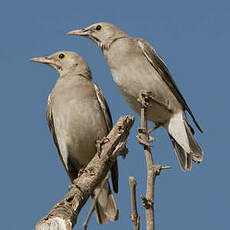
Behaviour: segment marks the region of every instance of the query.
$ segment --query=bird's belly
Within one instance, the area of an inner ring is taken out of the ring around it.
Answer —
[[[158,123],[164,123],[171,117],[171,113],[168,110],[161,106],[159,104],[152,101],[147,110],[147,119],[153,122]],[[132,96],[126,92],[123,92],[121,89],[121,92],[127,102],[133,111],[140,115],[141,111],[141,104],[137,101],[138,97]]]
[[[55,129],[59,144],[61,148],[61,152],[63,160],[67,167],[68,158],[77,163],[75,166],[77,169],[81,167],[85,167],[93,157],[96,152],[96,140],[101,138],[107,135],[107,130],[105,122],[100,110],[99,110],[97,101],[90,102],[86,101],[86,106],[84,103],[78,104],[75,100],[66,105],[59,105],[63,108],[56,108],[56,113],[60,109],[62,112],[62,116],[55,116]],[[75,109],[69,110],[70,106],[74,106]],[[74,105],[71,105],[72,102]],[[72,113],[69,112],[72,111]]]
[[[96,140],[95,143],[92,139],[91,141],[83,140],[80,138],[74,138],[74,144],[69,145],[71,144],[68,143],[73,143],[73,140],[67,140],[67,146],[68,152],[70,159],[74,160],[74,162],[77,162],[77,165],[74,167],[78,168],[85,167],[94,156],[96,152],[96,144],[95,146]]]
[[[141,91],[146,91],[150,92],[158,98],[160,98],[160,104],[156,99],[156,102],[153,100],[148,108],[147,113],[147,119],[156,122],[163,123],[167,121],[171,117],[172,113],[170,111],[176,110],[178,105],[169,89],[162,83],[154,73],[144,72],[146,71],[141,68],[137,70],[127,65],[118,70],[112,71],[113,78],[120,90],[125,99],[129,105],[136,113],[140,114],[141,109],[141,105],[137,100]],[[160,105],[162,101],[165,106]]]

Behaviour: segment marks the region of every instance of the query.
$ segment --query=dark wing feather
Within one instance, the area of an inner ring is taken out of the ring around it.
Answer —
[[[107,127],[107,132],[109,133],[112,128],[112,119],[110,111],[107,103],[102,93],[102,92],[98,86],[94,83],[93,82],[95,90],[98,101],[101,108],[103,112],[105,120]]]
[[[192,118],[194,123],[201,133],[203,133],[203,132],[195,118],[191,111],[182,95],[179,90],[168,69],[165,64],[161,58],[150,44],[144,40],[140,38],[138,38],[137,41],[139,46],[142,50],[143,53],[147,59],[156,70],[161,78],[167,85],[177,99],[181,104],[183,107],[185,111],[186,109]]]
[[[76,178],[77,178],[78,173],[76,169],[70,165],[69,160],[68,165],[68,166],[66,166],[63,160],[59,146],[57,138],[55,131],[55,128],[53,118],[52,109],[51,96],[50,94],[48,98],[47,107],[46,116],[49,128],[51,133],[53,137],[54,142],[57,148],[59,155],[67,173],[72,181]],[[68,167],[68,171],[67,168]]]
[[[105,120],[107,127],[107,128],[108,134],[112,128],[112,119],[110,111],[107,103],[102,93],[102,92],[98,86],[94,83],[94,86],[98,101],[101,108],[103,112]],[[111,176],[114,192],[118,193],[118,176],[119,178],[118,172],[118,168],[117,159],[113,164],[111,168]]]

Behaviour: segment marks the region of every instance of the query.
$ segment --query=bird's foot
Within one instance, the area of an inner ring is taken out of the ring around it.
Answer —
[[[85,168],[83,166],[80,170],[79,168],[78,175],[78,177],[82,175],[85,171]]]
[[[106,137],[101,138],[103,139],[98,139],[96,142],[96,147],[99,158],[100,156],[103,143],[104,144],[108,142],[110,140]]]
[[[145,147],[151,147],[151,144],[150,146],[149,142],[153,142],[154,140],[154,138],[150,136],[149,135],[147,130],[142,128],[138,128],[138,135],[136,137],[139,143]],[[147,140],[146,138],[147,136]]]
[[[151,91],[143,90],[141,92],[140,90],[139,96],[137,100],[144,108],[148,108],[146,107],[150,106],[151,99],[152,101],[153,99],[152,93]]]
[[[68,189],[69,191],[74,188],[77,187],[73,184],[69,185],[68,184]]]
[[[128,150],[126,146],[127,140],[125,140],[120,142],[119,142],[117,146],[116,145],[114,152],[113,150],[113,155],[117,157],[120,156],[122,156],[123,159],[125,159],[127,154],[128,154]]]

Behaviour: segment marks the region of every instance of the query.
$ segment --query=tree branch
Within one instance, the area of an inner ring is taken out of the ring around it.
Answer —
[[[83,206],[96,187],[106,176],[112,164],[112,163],[121,152],[117,147],[124,149],[125,141],[134,122],[134,117],[130,116],[121,116],[113,128],[108,135],[107,138],[109,141],[105,143],[101,147],[101,152],[96,154],[83,171],[83,172],[78,178],[74,180],[69,192],[65,195],[63,199],[56,204],[44,218],[39,221],[34,230],[72,230],[76,222],[77,217]]]
[[[154,163],[151,152],[150,145],[145,145],[144,147],[144,151],[146,160],[147,170],[147,183],[145,199],[144,199],[142,195],[142,198],[146,212],[146,229],[149,230],[154,230],[155,221],[154,220],[154,204],[153,206],[154,198],[154,190],[155,178],[156,176],[154,172]],[[141,129],[145,130],[146,132],[142,132],[142,137],[145,142],[148,142],[149,138],[149,136],[147,132],[147,126],[146,112],[146,108],[143,106],[141,109]]]
[[[130,217],[134,225],[134,230],[139,230],[140,228],[140,217],[137,212],[136,197],[136,181],[134,177],[129,177],[129,182],[131,198],[131,204],[132,212]]]
[[[144,151],[146,160],[147,170],[147,181],[146,194],[145,196],[141,196],[143,203],[144,208],[145,206],[146,218],[146,229],[149,230],[154,230],[155,228],[154,211],[154,196],[155,182],[156,176],[160,174],[161,169],[165,169],[170,167],[166,166],[156,165],[155,166],[151,151],[151,147],[149,143],[149,142],[154,140],[154,138],[150,137],[147,128],[147,119],[146,115],[148,107],[152,105],[150,103],[152,99],[151,92],[149,92],[141,91],[138,100],[141,104],[141,126],[138,130],[138,134],[137,138],[140,144],[144,146]]]

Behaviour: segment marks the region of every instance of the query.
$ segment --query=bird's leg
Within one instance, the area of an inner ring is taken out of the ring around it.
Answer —
[[[166,110],[171,113],[173,113],[173,111],[169,106],[169,102],[168,100],[164,100],[164,99],[155,95],[150,91],[143,90],[141,91],[140,91],[139,95],[138,102],[140,102],[142,106],[144,106],[146,108],[150,106],[151,108],[151,102],[155,102],[153,103],[157,104]]]
[[[153,101],[153,96],[151,91],[143,90],[141,92],[140,90],[139,96],[137,100],[141,105],[143,107],[147,109],[150,105],[151,107],[150,103],[152,99]]]
[[[98,156],[100,157],[101,149],[103,144],[107,143],[109,140],[107,137],[104,137],[100,139],[98,138],[96,141],[96,147]]]
[[[138,101],[141,105],[141,128],[138,128],[138,132],[137,139],[139,143],[146,147],[150,147],[149,141],[150,142],[154,141],[154,138],[149,136],[149,134],[147,128],[147,123],[146,112],[149,105],[150,107],[150,102],[152,98],[152,93],[144,90],[139,93]]]
[[[158,124],[156,124],[149,129],[148,129],[147,133],[148,131],[148,135],[149,134],[156,130],[156,129],[160,127],[160,126],[159,122]]]

